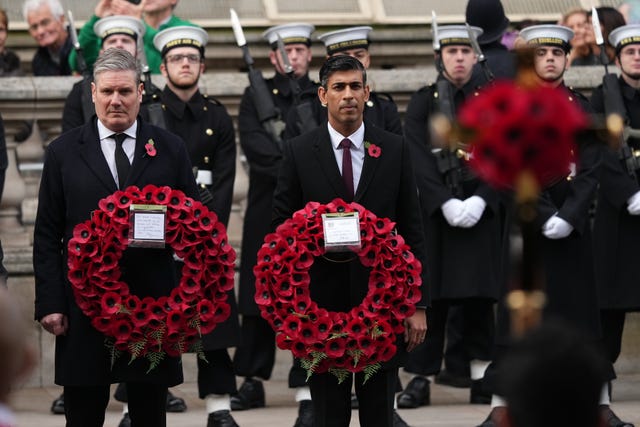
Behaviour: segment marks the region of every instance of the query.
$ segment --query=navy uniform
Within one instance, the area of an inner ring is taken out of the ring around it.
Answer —
[[[231,208],[235,175],[236,155],[235,135],[232,120],[225,107],[216,100],[203,94],[196,87],[187,103],[179,97],[178,90],[191,90],[180,87],[171,86],[168,58],[176,48],[192,48],[187,51],[196,54],[203,71],[204,51],[208,38],[207,33],[199,27],[179,26],[160,31],[154,38],[154,44],[161,53],[163,60],[161,71],[169,81],[159,96],[162,107],[164,124],[167,129],[181,137],[186,145],[194,170],[202,202],[217,215],[220,222],[227,226]],[[207,402],[208,427],[228,427],[237,426],[230,414],[230,396],[237,391],[233,365],[227,349],[238,345],[240,333],[237,308],[234,291],[230,290],[227,301],[232,308],[228,319],[202,338],[205,360],[197,359],[199,397]],[[184,59],[191,60],[185,57],[177,63],[184,64]]]
[[[640,234],[640,211],[637,206],[640,195],[640,172],[632,166],[628,167],[623,159],[622,154],[611,149],[604,149],[603,163],[597,209],[594,224],[594,242],[596,266],[596,279],[599,291],[603,339],[608,360],[613,364],[619,357],[626,312],[640,310],[640,288],[638,284],[640,274],[636,266],[635,252]],[[609,37],[610,43],[616,47],[617,64],[622,73],[617,81],[622,109],[619,113],[627,117],[625,125],[635,129],[640,129],[640,96],[637,89],[629,84],[638,82],[637,77],[628,74],[625,65],[620,63],[623,49],[631,44],[631,49],[640,49],[640,25],[626,25],[613,30]],[[602,85],[593,91],[591,102],[597,114],[607,113],[604,106],[606,96],[615,96],[615,93],[605,93]],[[633,151],[640,149],[640,139],[631,137],[627,141],[628,147]]]
[[[576,137],[577,149],[575,171],[543,188],[538,198],[536,224],[540,229],[538,247],[541,254],[546,302],[543,312],[542,321],[560,319],[579,330],[590,341],[597,343],[601,337],[600,320],[598,306],[598,295],[593,267],[594,262],[590,222],[590,211],[596,196],[602,158],[602,144],[592,133],[586,132]],[[570,50],[570,41],[574,34],[569,28],[557,25],[538,25],[526,28],[519,33],[528,45],[563,49],[566,61]],[[496,357],[486,376],[491,378],[487,385],[496,393],[501,393],[494,382],[500,359],[508,351],[509,337],[509,314],[504,304],[499,304],[497,322]],[[564,85],[561,74],[554,86],[559,91],[563,91],[570,100],[578,104],[585,113],[592,113],[592,108],[584,96]],[[623,426],[608,405],[608,398],[600,402],[603,417],[609,426]],[[506,403],[497,397],[492,403],[494,409],[481,426],[491,426],[491,416],[499,411],[495,406],[502,406]],[[612,372],[608,372],[608,378],[612,377]]]
[[[414,408],[429,403],[429,383],[426,377],[440,372],[443,356],[446,321],[450,306],[462,307],[464,318],[463,330],[466,354],[479,366],[486,366],[491,357],[491,340],[484,337],[493,337],[493,322],[485,322],[492,315],[494,302],[499,297],[502,251],[502,206],[498,192],[474,175],[467,165],[467,157],[455,155],[457,166],[446,170],[441,166],[448,150],[439,151],[429,132],[430,119],[437,113],[444,113],[449,108],[454,115],[465,99],[478,95],[471,68],[465,83],[459,86],[447,79],[443,64],[438,83],[422,88],[413,95],[407,109],[404,128],[406,138],[411,148],[418,183],[424,228],[427,243],[425,268],[429,277],[432,306],[428,313],[427,339],[410,354],[404,370],[417,375],[398,398],[398,407]],[[444,26],[439,29],[437,37],[441,48],[471,46],[466,26]],[[451,225],[451,221],[446,217],[448,206],[477,205],[475,223]],[[471,27],[476,36],[483,30]],[[478,326],[484,326],[487,330],[480,334]],[[472,393],[472,401],[477,397]]]
[[[249,185],[246,212],[244,217],[239,290],[239,310],[242,315],[242,339],[234,355],[234,365],[237,375],[245,377],[238,394],[232,400],[232,410],[242,410],[265,405],[263,384],[256,378],[269,379],[275,362],[275,333],[266,320],[261,317],[258,307],[254,300],[255,292],[255,277],[252,270],[257,260],[257,253],[267,234],[273,231],[271,227],[272,203],[278,171],[282,158],[282,149],[280,145],[283,134],[279,129],[277,137],[266,130],[259,119],[252,88],[247,86],[240,102],[238,123],[241,147],[249,166]],[[274,77],[265,80],[271,94],[271,98],[280,114],[278,121],[283,130],[287,115],[299,96],[295,91],[317,93],[318,84],[309,79],[307,74],[298,77],[294,82],[285,74],[276,70]],[[311,43],[310,35],[316,29],[313,25],[300,23],[270,27],[262,35],[271,45],[273,58],[277,56],[277,35],[281,37],[286,47],[304,45],[308,49]],[[289,387],[306,387],[306,372],[297,365],[289,372]],[[298,425],[311,425],[310,413],[308,423]]]
[[[83,79],[75,83],[72,88],[65,101],[62,118],[62,132],[64,133],[72,129],[80,126],[88,122],[95,113],[95,108],[92,100],[91,91],[92,75],[85,75]],[[100,39],[102,44],[109,36],[118,35],[125,35],[131,37],[137,42],[144,35],[145,29],[144,23],[140,20],[129,16],[110,16],[99,20],[94,25],[94,31]]]
[[[328,57],[338,54],[346,54],[355,57],[364,62],[366,69],[369,64],[369,43],[368,34],[373,28],[369,26],[351,27],[322,34],[317,38],[324,43]],[[318,127],[327,120],[327,112],[325,107],[321,104],[317,95],[317,88],[312,88],[302,93],[300,103],[288,114],[284,136],[287,140]],[[371,91],[364,113],[364,119],[370,124],[398,135],[402,135],[402,126],[400,116],[396,105],[390,94]]]

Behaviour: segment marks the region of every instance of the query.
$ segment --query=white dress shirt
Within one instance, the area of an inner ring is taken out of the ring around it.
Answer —
[[[328,123],[328,129],[334,153],[340,173],[342,174],[342,167],[343,149],[339,147],[341,142],[344,138],[348,138],[352,142],[351,153],[352,164],[354,187],[354,194],[356,193],[362,170],[365,156],[364,139],[365,127],[363,122],[360,127],[352,134],[348,136],[343,136]]]
[[[131,165],[133,162],[136,142],[135,138],[137,130],[137,119],[131,127],[122,132],[114,132],[105,127],[98,119],[97,124],[101,149],[117,186],[118,184],[118,177],[115,159],[115,153],[116,143],[113,137],[114,133],[124,133],[127,137],[123,143],[123,148]]]

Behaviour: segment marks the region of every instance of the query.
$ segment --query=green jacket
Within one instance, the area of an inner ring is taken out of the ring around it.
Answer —
[[[155,47],[153,43],[153,39],[158,32],[171,27],[186,25],[193,26],[197,26],[189,21],[172,16],[168,21],[164,23],[156,30],[145,23],[145,33],[143,37],[145,52],[150,71],[154,74],[160,74],[161,54]],[[98,56],[101,46],[101,40],[95,33],[93,29],[94,25],[100,18],[93,14],[81,29],[78,35],[78,39],[82,49],[85,61],[89,70],[91,70]],[[69,63],[73,71],[78,71],[76,61],[77,52],[74,49],[69,56]]]

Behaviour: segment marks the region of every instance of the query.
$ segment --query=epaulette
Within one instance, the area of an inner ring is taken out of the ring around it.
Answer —
[[[218,100],[217,99],[206,94],[202,94],[203,99],[208,102],[221,106],[223,106],[223,104]]]

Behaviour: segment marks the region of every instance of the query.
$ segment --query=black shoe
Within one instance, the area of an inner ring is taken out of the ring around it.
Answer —
[[[416,408],[422,406],[426,406],[430,405],[430,382],[426,377],[415,376],[408,384],[404,391],[397,396],[397,403],[399,408]]]
[[[359,403],[357,395],[355,393],[351,393],[351,408],[354,409],[358,409],[359,407]]]
[[[484,390],[482,378],[478,380],[473,380],[471,385],[470,392],[470,404],[490,404],[492,395]]]
[[[220,410],[209,414],[208,417],[207,427],[239,427],[231,415],[229,410]]]
[[[54,414],[63,414],[65,413],[64,400],[64,394],[61,394],[58,398],[54,399],[51,406],[51,412]]]
[[[471,385],[471,377],[456,374],[446,370],[443,370],[435,376],[435,383],[437,384],[444,385],[457,388],[469,388]]]
[[[124,413],[123,417],[118,425],[118,427],[131,427],[131,421],[130,417],[128,413]]]
[[[476,427],[498,427],[498,422],[502,422],[502,418],[506,416],[506,407],[497,406],[493,408],[485,420],[479,425]]]
[[[295,422],[294,427],[313,427],[313,408],[311,400],[303,400],[299,402],[298,416]]]
[[[634,427],[634,424],[623,421],[614,413],[608,405],[600,405],[600,413],[604,421],[606,427]]]
[[[176,413],[185,412],[187,409],[186,403],[182,398],[174,396],[169,390],[167,394],[166,407],[166,411],[169,412]]]
[[[393,414],[393,427],[410,427],[400,416],[397,411],[397,410],[394,409]]]
[[[265,394],[263,385],[261,381],[249,378],[246,378],[242,384],[237,394],[231,396],[231,409],[235,411],[247,410],[253,408],[265,407]]]

